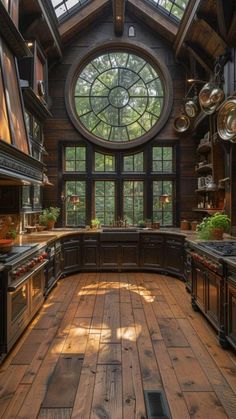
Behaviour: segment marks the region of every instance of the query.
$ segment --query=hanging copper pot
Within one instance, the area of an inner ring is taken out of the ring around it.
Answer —
[[[176,132],[181,133],[185,132],[189,129],[190,125],[190,120],[188,116],[184,114],[180,114],[174,121],[174,122],[173,126]]]
[[[222,89],[221,89],[213,83],[209,82],[204,85],[199,94],[199,101],[202,111],[207,114],[213,114],[224,98],[224,93]]]
[[[226,100],[222,105],[219,111],[217,119],[217,130],[219,135],[223,140],[227,140],[236,141],[236,97],[231,97]]]

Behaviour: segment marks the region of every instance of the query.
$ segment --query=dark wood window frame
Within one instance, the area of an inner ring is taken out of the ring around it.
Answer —
[[[65,196],[65,182],[68,180],[86,180],[86,217],[85,224],[90,225],[91,219],[95,218],[94,201],[94,181],[99,180],[106,180],[115,181],[115,189],[116,193],[115,204],[115,219],[119,218],[123,219],[123,180],[139,180],[144,182],[144,219],[152,219],[153,198],[152,197],[152,182],[155,180],[174,180],[173,203],[173,226],[179,225],[179,183],[178,142],[174,140],[161,140],[155,139],[141,147],[134,150],[132,154],[143,152],[144,160],[144,172],[123,172],[123,156],[131,155],[131,151],[112,151],[100,148],[82,139],[77,141],[60,141],[58,146],[59,160],[59,168],[58,206],[62,207],[62,223],[64,226],[65,220],[65,206],[61,198]],[[86,154],[86,172],[66,172],[63,170],[64,164],[64,151],[66,146],[85,146],[87,151]],[[152,146],[173,146],[173,166],[176,170],[172,173],[158,173],[152,171]],[[95,152],[103,154],[115,155],[115,172],[94,172],[94,158]]]

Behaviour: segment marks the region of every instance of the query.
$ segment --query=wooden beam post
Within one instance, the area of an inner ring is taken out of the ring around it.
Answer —
[[[116,35],[120,36],[122,35],[124,30],[125,10],[125,0],[113,0],[113,12],[114,26],[114,30]]]

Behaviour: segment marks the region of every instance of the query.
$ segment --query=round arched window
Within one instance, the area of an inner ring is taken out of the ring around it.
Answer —
[[[72,105],[74,112],[74,120],[77,120],[79,126],[92,141],[99,142],[112,147],[126,145],[130,147],[148,139],[152,131],[162,127],[166,119],[166,114],[168,98],[166,96],[167,87],[164,71],[157,65],[134,52],[109,50],[94,57],[77,71],[73,84]]]

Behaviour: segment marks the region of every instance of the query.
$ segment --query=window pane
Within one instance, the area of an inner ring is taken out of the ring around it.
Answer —
[[[153,150],[153,157],[152,170],[158,172],[166,172],[171,173],[174,171],[173,158],[173,147],[167,146],[169,147],[154,146],[152,150]]]
[[[66,225],[71,226],[84,226],[86,219],[86,181],[75,180],[77,181],[65,181],[65,190],[66,200],[65,204],[66,208],[65,207],[66,213]],[[79,199],[79,203],[74,205],[68,201],[68,197],[72,195],[78,195]]]
[[[110,155],[106,155],[99,153],[95,152],[95,171],[106,172],[116,171],[115,170],[115,157]]]
[[[86,170],[86,147],[78,146],[76,147],[65,147],[65,166],[64,170],[67,171],[72,171],[85,172]]]
[[[99,219],[101,225],[111,225],[115,218],[115,181],[95,181],[95,188],[94,186],[95,194],[95,217]]]
[[[161,225],[165,226],[168,225],[173,225],[173,191],[174,185],[172,180],[165,181],[161,180],[159,181],[153,181],[153,220],[155,221],[159,221]],[[170,195],[169,202],[164,203],[160,201],[160,196],[164,194]]]
[[[143,220],[144,216],[143,205],[143,181],[124,181],[123,188],[123,211],[124,219],[126,219],[128,224],[137,225],[139,221]]]

